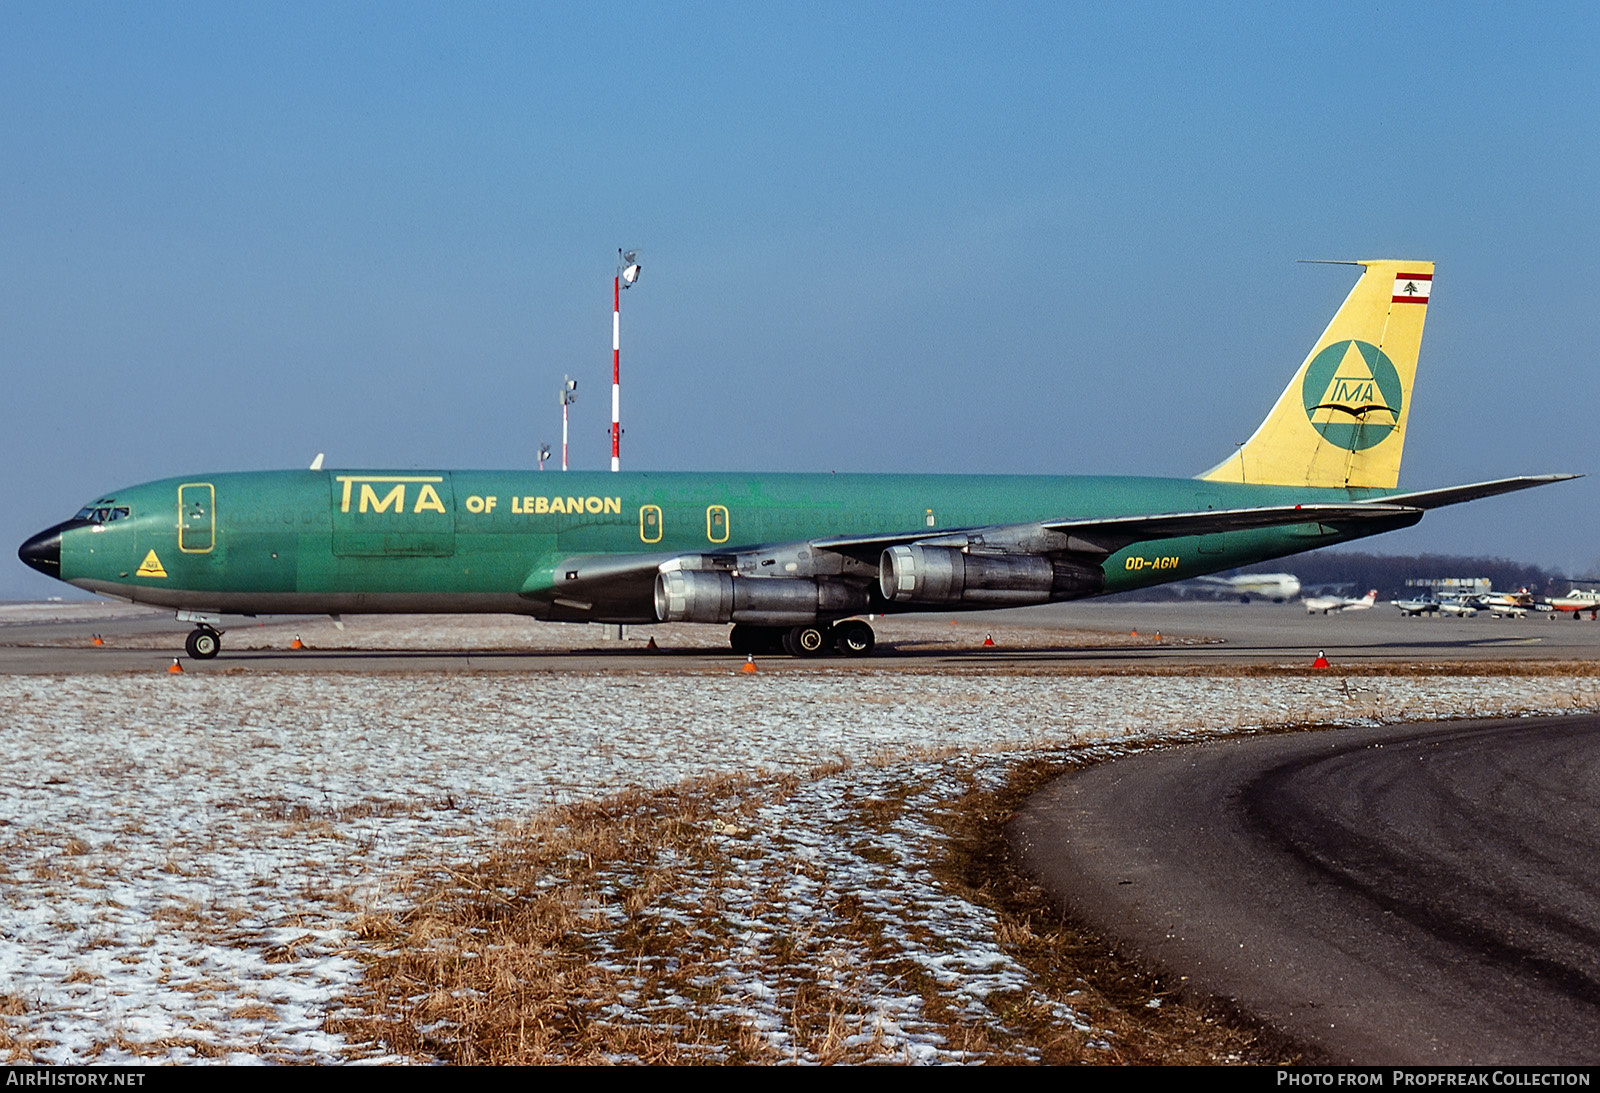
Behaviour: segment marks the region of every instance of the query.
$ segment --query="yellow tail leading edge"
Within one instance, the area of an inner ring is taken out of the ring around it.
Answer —
[[[1414,379],[1435,264],[1428,261],[1373,260],[1353,263],[1366,269],[1265,420],[1237,453],[1200,476],[1203,480],[1263,485],[1390,489],[1397,487]]]

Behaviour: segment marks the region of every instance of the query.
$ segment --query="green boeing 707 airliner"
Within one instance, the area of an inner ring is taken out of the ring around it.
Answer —
[[[203,474],[118,489],[23,543],[18,556],[41,572],[98,594],[177,609],[178,618],[197,624],[186,645],[193,658],[218,654],[223,613],[503,612],[562,622],[732,624],[731,646],[742,653],[781,646],[793,655],[871,653],[870,614],[1012,607],[1075,599],[1189,578],[1409,526],[1426,510],[1576,476],[1523,477],[1422,492],[1398,493],[1398,472],[1433,268],[1431,262],[1363,261],[1366,270],[1261,427],[1236,453],[1197,478],[780,474],[301,471]]]

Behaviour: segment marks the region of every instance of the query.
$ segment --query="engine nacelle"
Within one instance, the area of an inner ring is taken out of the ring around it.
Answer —
[[[663,622],[745,623],[772,626],[798,626],[866,611],[869,602],[866,587],[835,580],[798,578],[738,577],[725,571],[673,570],[658,574],[654,594],[657,619]]]
[[[1104,587],[1104,573],[1096,566],[1053,561],[1041,555],[974,554],[948,547],[909,545],[891,547],[883,553],[880,564],[880,588],[886,601],[901,603],[938,604],[977,604],[1000,607],[1038,604],[1093,594]]]

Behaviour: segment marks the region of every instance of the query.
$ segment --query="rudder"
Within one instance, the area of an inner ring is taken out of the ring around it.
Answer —
[[[1265,420],[1238,452],[1202,475],[1203,480],[1257,484],[1390,489],[1396,488],[1434,263],[1422,261],[1373,260],[1356,263],[1366,269]]]

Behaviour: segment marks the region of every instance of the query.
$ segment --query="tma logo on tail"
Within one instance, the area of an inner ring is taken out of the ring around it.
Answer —
[[[1392,362],[1377,346],[1354,339],[1328,345],[1313,358],[1306,370],[1301,392],[1309,423],[1329,442],[1352,452],[1371,448],[1388,437],[1398,427],[1403,397],[1401,380]]]

